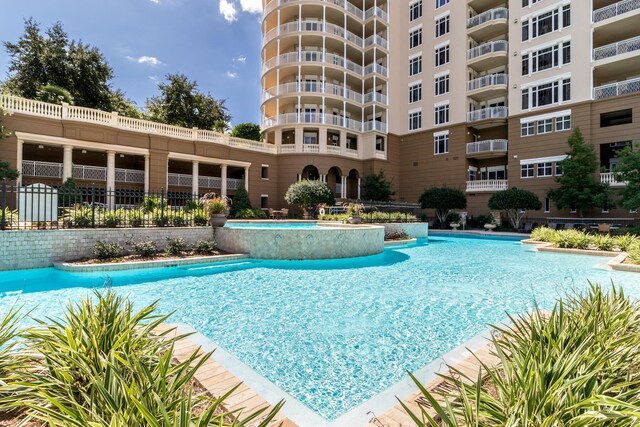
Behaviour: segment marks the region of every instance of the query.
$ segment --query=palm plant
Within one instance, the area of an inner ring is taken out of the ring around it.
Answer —
[[[498,334],[492,340],[500,362],[495,368],[483,364],[478,378],[470,378],[460,371],[452,368],[453,374],[443,378],[453,386],[453,391],[440,396],[430,392],[414,379],[437,415],[429,414],[424,408],[418,415],[402,404],[418,426],[612,426],[637,426],[640,419],[640,308],[624,296],[622,290],[613,289],[608,294],[598,286],[592,285],[587,295],[568,298],[566,302],[560,301],[548,316],[539,313],[512,319],[513,327],[497,328]]]

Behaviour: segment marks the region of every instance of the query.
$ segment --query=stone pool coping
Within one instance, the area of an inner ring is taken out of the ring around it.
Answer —
[[[488,236],[495,236],[518,237],[525,237],[529,238],[530,234],[525,233],[503,232],[490,231],[476,230],[457,230],[443,229],[445,230],[437,229],[431,229],[430,227],[429,232],[431,234],[458,234],[462,235],[466,234]]]
[[[249,256],[242,254],[230,254],[226,255],[204,256],[195,257],[181,258],[166,260],[134,261],[113,263],[93,264],[77,264],[65,262],[60,262],[54,263],[54,268],[62,271],[87,273],[88,272],[100,272],[121,271],[137,269],[147,269],[173,267],[189,265],[219,263],[247,259]]]
[[[232,409],[243,407],[238,403],[241,398],[247,411],[268,405],[273,406],[282,400],[286,401],[277,418],[285,421],[283,425],[289,427],[330,427],[381,426],[374,422],[383,418],[389,421],[389,426],[411,425],[409,416],[403,410],[399,410],[398,398],[404,402],[412,401],[420,391],[408,375],[396,383],[357,406],[333,421],[328,421],[291,395],[254,370],[227,351],[187,324],[172,325],[177,328],[177,334],[191,334],[186,340],[182,352],[186,348],[193,350],[199,348],[204,352],[215,351],[209,360],[218,365],[217,375],[226,375],[224,384],[228,389],[241,383],[242,387],[230,396]],[[445,374],[451,366],[462,371],[468,371],[478,358],[489,363],[492,329],[488,329],[413,373],[422,384],[432,383],[440,378],[437,374]],[[220,395],[223,391],[217,383],[209,378],[211,368],[201,368],[205,373],[197,373],[196,378],[206,388],[215,395]],[[240,398],[234,396],[241,394]]]
[[[414,238],[409,238],[411,239],[393,240],[385,240],[385,243],[384,241],[385,246],[399,246],[416,243],[418,239]]]

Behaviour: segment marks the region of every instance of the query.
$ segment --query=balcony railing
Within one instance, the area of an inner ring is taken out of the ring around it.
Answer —
[[[594,11],[593,14],[593,22],[595,23],[618,16],[631,11],[640,9],[640,0],[624,0],[602,8]]]
[[[604,59],[631,52],[640,50],[640,36],[625,40],[615,43],[600,47],[593,50],[593,60],[599,60]]]
[[[144,183],[145,175],[145,171],[141,170],[136,170],[116,168],[115,171],[115,181],[125,183]]]
[[[342,67],[359,75],[364,76],[375,73],[379,74],[385,77],[388,77],[388,70],[385,66],[378,64],[370,64],[364,67],[351,61],[346,59],[341,55],[330,53],[323,54],[321,51],[303,51],[299,52],[292,52],[286,53],[268,60],[263,65],[263,73],[278,66],[301,62],[310,62],[323,63],[332,65]]]
[[[357,7],[348,1],[342,0],[321,0],[327,3],[337,6],[354,15],[360,19],[369,19],[375,16],[386,22],[388,19],[388,13],[379,7],[373,7],[365,11]],[[265,16],[279,6],[285,4],[298,2],[301,0],[273,0],[265,5],[263,12],[263,16]]]
[[[468,112],[467,119],[468,122],[473,122],[488,119],[506,119],[508,116],[508,108],[504,106],[499,106],[497,107],[493,107],[485,108],[478,110]]]
[[[467,59],[470,60],[475,59],[484,55],[499,52],[508,52],[508,42],[501,40],[499,41],[494,41],[486,43],[470,49],[467,52]]]
[[[63,163],[23,160],[22,165],[22,176],[46,178],[57,178],[62,179],[63,175]],[[107,177],[107,167],[80,165],[72,165],[72,175],[74,179],[96,181],[106,181]],[[145,172],[141,170],[137,170],[117,168],[115,170],[115,181],[126,183],[144,183]]]
[[[187,187],[191,187],[193,182],[193,175],[172,173],[168,173],[168,185],[172,186]],[[198,183],[200,188],[221,189],[222,185],[222,178],[218,177],[198,176]],[[231,190],[236,190],[245,184],[244,179],[237,179],[227,178],[227,188]]]
[[[498,139],[494,140],[478,141],[476,142],[468,143],[466,147],[466,154],[477,154],[506,151],[508,146],[508,141],[504,139]]]
[[[508,75],[501,73],[498,74],[492,74],[480,77],[469,81],[468,84],[468,91],[472,91],[487,87],[499,85],[508,85]]]
[[[611,172],[607,173],[602,173],[600,174],[601,180],[601,182],[610,186],[625,186],[628,184],[625,182],[621,182],[616,179],[616,174]]]
[[[377,92],[370,92],[364,95],[364,103],[378,102],[386,105],[388,100],[387,96],[381,93]]]
[[[37,177],[46,178],[62,178],[63,174],[63,163],[42,162],[23,160],[22,165],[22,170],[21,172],[23,176]]]
[[[339,96],[359,103],[363,103],[363,95],[343,86],[330,83],[312,82],[290,82],[271,88],[266,91],[269,95],[267,99],[282,95],[302,93],[320,93]]]
[[[475,181],[467,181],[467,192],[495,192],[504,190],[508,189],[508,180],[477,180]]]
[[[640,78],[637,78],[619,82],[605,85],[594,88],[594,98],[595,100],[628,94],[635,93],[640,93]]]
[[[467,28],[470,29],[483,24],[490,21],[500,19],[508,19],[508,8],[495,8],[487,11],[468,19]]]
[[[387,124],[379,121],[373,120],[369,121],[364,124],[364,130],[365,132],[374,131],[385,133],[387,132]]]

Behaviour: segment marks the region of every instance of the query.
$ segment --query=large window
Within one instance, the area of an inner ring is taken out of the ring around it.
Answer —
[[[422,111],[419,111],[415,112],[409,113],[409,130],[417,130],[422,128]]]
[[[526,136],[530,136],[535,134],[535,122],[529,122],[527,123],[522,123],[521,126],[521,136],[525,137]]]
[[[422,17],[422,0],[418,0],[420,1],[415,2],[410,5],[410,21],[413,21]]]
[[[535,169],[533,164],[527,164],[525,165],[521,165],[521,178],[531,178],[535,177]]]
[[[600,114],[600,127],[608,127],[620,125],[628,124],[632,123],[632,109],[627,109],[610,112]]]
[[[553,163],[551,162],[546,162],[544,163],[539,163],[537,166],[537,173],[538,177],[549,177],[553,175]]]
[[[420,101],[422,98],[422,85],[423,84],[419,83],[413,85],[409,87],[409,103],[414,103]]]
[[[556,67],[570,63],[571,59],[571,42],[569,41],[548,47],[529,53],[523,54],[522,59],[522,74],[524,75],[541,71],[551,68]]]
[[[445,104],[445,105],[436,106],[435,108],[435,112],[434,116],[435,124],[438,125],[444,124],[449,122],[449,104]]]
[[[556,131],[561,131],[570,130],[571,128],[571,117],[572,116],[568,115],[567,116],[557,117],[556,120]]]
[[[450,52],[449,46],[448,44],[446,45],[435,49],[435,65],[436,67],[449,63],[450,56],[449,58]]]
[[[413,76],[422,72],[422,55],[409,59],[409,76]]]
[[[570,25],[570,4],[522,21],[522,41],[526,41],[563,28]]]
[[[439,135],[434,135],[434,154],[443,154],[448,153],[449,135],[447,134],[441,134]]]
[[[538,124],[538,134],[542,134],[549,133],[553,131],[553,119],[545,119],[537,122]]]
[[[422,28],[417,29],[410,32],[409,41],[409,45],[410,49],[412,49],[421,45],[422,43]]]
[[[449,74],[445,74],[447,75],[440,76],[435,78],[435,95],[437,96],[448,93],[449,91]]]
[[[566,78],[556,81],[526,88],[522,90],[522,109],[529,109],[558,103],[572,99],[571,98],[571,78]]]
[[[446,15],[446,16],[440,18],[436,20],[435,25],[435,36],[436,38],[449,33],[450,31],[450,15]]]
[[[443,6],[449,3],[450,0],[435,0],[435,7],[438,8]]]

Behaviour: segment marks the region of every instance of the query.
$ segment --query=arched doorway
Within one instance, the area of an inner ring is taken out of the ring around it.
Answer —
[[[332,191],[333,191],[336,198],[342,198],[343,193],[342,190],[342,174],[341,170],[337,167],[333,167],[329,169],[327,176],[327,184]]]
[[[349,173],[347,180],[347,198],[352,199],[360,199],[360,191],[359,187],[360,183],[360,174],[356,169],[352,169]]]
[[[318,180],[320,179],[320,175],[318,170],[315,166],[311,165],[307,165],[303,170],[301,175],[301,179],[306,180]]]

